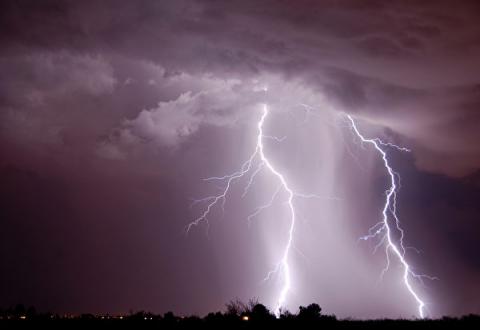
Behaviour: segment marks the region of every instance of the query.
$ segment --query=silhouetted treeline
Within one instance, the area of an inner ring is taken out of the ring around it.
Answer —
[[[129,326],[153,328],[201,328],[205,327],[224,328],[247,328],[259,326],[264,327],[289,328],[344,329],[372,329],[429,328],[449,328],[454,329],[463,328],[480,329],[480,315],[469,315],[458,318],[444,317],[440,319],[394,320],[387,319],[381,320],[357,320],[347,319],[339,320],[333,315],[322,314],[320,306],[314,303],[307,306],[300,306],[298,312],[294,314],[285,310],[281,312],[278,318],[265,306],[256,300],[250,300],[247,304],[236,299],[226,304],[226,311],[211,312],[202,318],[197,316],[178,316],[170,312],[160,315],[143,311],[134,312],[124,315],[111,315],[105,314],[101,315],[87,314],[77,315],[46,313],[37,313],[34,307],[25,308],[22,304],[4,310],[0,309],[0,328],[4,325],[20,324],[25,325],[41,322],[46,323],[49,327],[57,325],[61,327],[78,325],[82,327],[92,325],[119,327],[124,326]]]

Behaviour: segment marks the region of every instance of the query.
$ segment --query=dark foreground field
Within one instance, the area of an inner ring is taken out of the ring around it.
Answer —
[[[294,321],[276,320],[267,322],[257,321],[232,321],[213,322],[204,320],[188,318],[173,322],[168,322],[161,320],[141,320],[97,319],[87,320],[78,318],[72,319],[38,320],[40,319],[28,320],[0,320],[0,329],[26,328],[43,329],[87,329],[92,328],[121,329],[125,328],[132,329],[205,329],[211,328],[220,329],[245,329],[254,328],[277,329],[480,329],[480,323],[478,317],[472,318],[467,317],[459,319],[419,320],[377,320],[367,321],[345,320],[339,320],[331,322],[319,321]]]
[[[312,304],[306,307],[301,306],[298,313],[283,312],[278,319],[262,304],[242,304],[238,302],[232,302],[227,305],[227,312],[210,313],[203,318],[195,316],[177,316],[170,312],[162,315],[158,315],[142,311],[125,315],[102,315],[84,314],[75,316],[66,314],[62,315],[47,313],[38,314],[31,308],[27,310],[22,307],[11,308],[0,312],[0,329],[20,328],[51,329],[73,329],[103,328],[116,329],[121,328],[138,329],[201,329],[205,328],[238,329],[258,328],[273,329],[393,329],[480,329],[480,315],[469,315],[458,318],[445,317],[440,319],[394,320],[387,319],[381,320],[355,320],[347,319],[339,320],[333,315],[325,315],[321,313],[321,308],[316,304]]]

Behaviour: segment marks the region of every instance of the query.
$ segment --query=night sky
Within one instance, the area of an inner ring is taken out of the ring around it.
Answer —
[[[277,264],[287,237],[288,217],[283,195],[249,223],[246,217],[270,199],[278,184],[267,171],[260,172],[246,197],[242,196],[247,179],[234,184],[223,210],[217,206],[209,216],[209,226],[202,222],[185,234],[185,227],[202,213],[206,204],[191,201],[218,193],[221,183],[202,180],[235,172],[255,149],[257,124],[264,102],[271,111],[264,128],[267,135],[286,139],[266,139],[266,153],[296,191],[321,197],[294,200],[298,216],[290,259],[292,280],[285,307],[296,313],[298,306],[317,302],[324,311],[344,318],[417,317],[416,305],[403,286],[400,264],[392,256],[390,270],[379,280],[386,261],[384,246],[375,251],[376,241],[358,241],[380,219],[388,180],[379,155],[369,145],[362,145],[345,120],[345,113],[353,116],[364,135],[407,147],[411,152],[388,149],[392,167],[402,176],[396,209],[405,232],[406,257],[416,272],[439,278],[414,283],[432,317],[480,313],[480,3],[476,1],[332,1],[0,1],[0,308],[22,303],[44,311],[78,313],[126,313],[131,310],[201,315],[222,309],[228,300],[257,298],[272,309],[283,280],[278,273],[265,282],[263,278]]]

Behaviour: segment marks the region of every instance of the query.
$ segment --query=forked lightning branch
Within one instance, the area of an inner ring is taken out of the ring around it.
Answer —
[[[279,318],[281,309],[285,307],[286,300],[291,287],[291,277],[289,261],[295,232],[296,216],[294,201],[296,197],[321,197],[316,195],[306,195],[295,192],[289,184],[287,179],[275,166],[265,152],[264,140],[274,138],[264,133],[264,125],[270,112],[268,106],[264,103],[257,127],[256,146],[249,158],[242,164],[238,170],[228,175],[206,178],[205,181],[217,181],[223,184],[220,193],[194,201],[194,203],[205,203],[205,207],[199,216],[186,226],[187,234],[193,227],[203,223],[209,224],[209,217],[213,209],[217,207],[224,209],[227,197],[234,183],[242,179],[246,179],[243,196],[247,194],[257,175],[263,171],[274,177],[278,182],[279,187],[272,195],[268,203],[260,206],[248,217],[249,222],[264,210],[272,206],[275,200],[281,196],[286,196],[284,201],[288,208],[289,225],[281,253],[281,258],[274,269],[267,274],[266,280],[274,273],[280,273],[282,284],[277,296],[274,313]],[[425,314],[424,310],[425,304],[411,281],[415,279],[421,281],[423,277],[431,277],[414,273],[405,256],[405,248],[403,243],[404,233],[401,227],[396,211],[397,182],[399,175],[390,166],[385,148],[394,148],[400,151],[409,151],[409,150],[390,143],[384,143],[378,138],[366,138],[360,133],[354,120],[350,115],[345,115],[352,130],[362,143],[371,144],[382,160],[391,183],[386,191],[386,197],[382,213],[382,219],[369,230],[369,234],[361,238],[366,240],[380,237],[380,244],[385,244],[387,264],[381,275],[388,270],[390,263],[390,254],[397,258],[403,268],[403,280],[405,289],[412,297],[417,306],[419,317],[423,318]],[[395,240],[393,232],[394,228],[399,234],[399,238]]]

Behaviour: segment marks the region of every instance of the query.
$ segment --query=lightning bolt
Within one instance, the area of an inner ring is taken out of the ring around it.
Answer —
[[[291,286],[291,278],[289,258],[293,245],[294,232],[297,218],[294,205],[295,197],[310,198],[323,198],[314,194],[304,194],[296,193],[289,185],[283,174],[277,169],[266,155],[265,151],[264,140],[271,139],[280,142],[285,138],[278,138],[264,134],[264,125],[270,111],[265,103],[262,109],[262,113],[257,125],[257,135],[255,149],[248,159],[241,165],[240,169],[228,175],[206,178],[205,181],[217,181],[223,183],[220,193],[193,201],[192,205],[199,203],[206,203],[206,207],[199,216],[187,225],[185,229],[187,233],[194,227],[204,222],[209,226],[208,219],[213,209],[218,205],[224,210],[227,198],[232,186],[235,182],[248,177],[247,183],[242,194],[242,198],[246,195],[253,184],[256,177],[262,170],[266,170],[278,180],[278,186],[267,203],[256,208],[254,212],[247,217],[248,223],[262,211],[272,206],[275,200],[282,191],[286,194],[286,201],[289,211],[289,219],[288,238],[282,250],[281,258],[273,270],[269,271],[264,280],[270,279],[271,275],[281,271],[283,281],[273,313],[279,318],[281,309],[284,305]],[[371,144],[381,156],[390,178],[390,185],[386,192],[386,199],[382,213],[383,217],[381,221],[371,227],[367,235],[360,239],[368,240],[384,234],[376,248],[386,243],[387,266],[382,270],[382,276],[389,269],[390,263],[389,251],[393,252],[403,266],[403,280],[406,288],[417,304],[420,317],[424,319],[424,312],[425,304],[412,285],[411,280],[416,279],[420,281],[425,277],[432,279],[437,278],[417,274],[412,271],[411,267],[405,258],[405,248],[403,243],[404,231],[400,226],[400,222],[396,212],[396,202],[397,192],[400,182],[400,176],[390,166],[386,152],[382,147],[394,148],[400,151],[409,152],[410,150],[391,143],[386,143],[378,138],[365,138],[358,129],[354,120],[350,115],[346,115],[349,121],[351,129],[363,143]],[[398,243],[393,237],[392,230],[397,230],[399,234]]]
[[[411,282],[412,278],[420,280],[425,277],[436,279],[425,275],[420,275],[413,272],[411,267],[405,257],[405,248],[403,243],[404,231],[400,226],[400,222],[396,212],[397,182],[399,185],[400,177],[390,166],[386,151],[380,147],[391,147],[401,151],[409,152],[409,150],[390,143],[384,143],[378,138],[365,138],[358,129],[354,120],[350,115],[346,115],[349,121],[352,130],[363,143],[371,144],[381,156],[382,160],[390,178],[390,185],[386,191],[386,198],[382,213],[382,220],[370,228],[368,235],[361,238],[363,240],[368,240],[376,237],[381,234],[384,234],[379,243],[375,248],[375,250],[381,245],[386,243],[386,251],[387,263],[381,274],[382,276],[389,268],[390,262],[389,251],[392,251],[394,256],[396,256],[403,267],[403,281],[405,286],[409,293],[417,303],[419,316],[424,319],[424,310],[425,304],[413,287]],[[392,225],[391,216],[393,219],[394,225],[399,234],[399,238],[397,244],[392,237]]]
[[[283,255],[280,263],[282,267],[284,279],[284,284],[281,290],[274,313],[278,318],[280,314],[280,309],[284,303],[291,284],[290,271],[288,262],[288,258],[291,248],[293,240],[293,235],[296,219],[295,210],[293,204],[294,193],[293,192],[288,185],[283,175],[277,171],[269,160],[265,155],[263,141],[263,126],[265,119],[268,114],[268,109],[266,105],[264,105],[262,117],[258,124],[258,131],[257,148],[259,151],[260,157],[262,161],[271,172],[271,173],[277,177],[281,184],[281,185],[288,195],[287,202],[290,213],[290,224],[287,243],[284,249]]]
[[[275,273],[282,270],[283,284],[279,293],[274,313],[278,318],[280,315],[280,310],[284,304],[291,285],[291,278],[289,262],[289,257],[292,247],[296,218],[295,209],[293,203],[295,197],[305,197],[303,198],[320,197],[316,195],[295,194],[288,184],[286,179],[267,157],[265,153],[264,139],[272,139],[280,143],[285,138],[277,138],[264,134],[264,124],[269,113],[268,105],[264,104],[262,110],[262,114],[257,124],[257,137],[255,150],[237,171],[231,174],[219,177],[213,177],[205,179],[207,181],[221,181],[225,183],[224,187],[219,194],[193,201],[193,203],[208,202],[203,212],[193,221],[186,226],[187,234],[193,226],[198,226],[202,221],[208,223],[208,218],[214,207],[220,204],[223,210],[229,192],[234,182],[241,179],[251,173],[242,195],[244,197],[253,183],[256,175],[261,171],[265,169],[278,180],[279,186],[272,196],[268,203],[257,208],[247,219],[250,223],[251,219],[256,216],[263,210],[271,206],[282,189],[286,196],[286,203],[288,206],[290,223],[289,221],[288,238],[283,248],[282,257],[274,270],[268,273],[267,278],[273,273]]]

